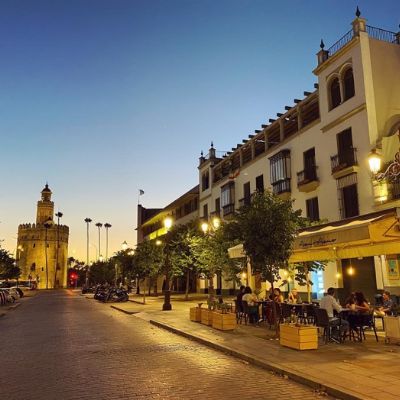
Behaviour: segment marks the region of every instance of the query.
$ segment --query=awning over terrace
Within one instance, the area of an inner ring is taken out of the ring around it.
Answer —
[[[400,214],[399,209],[390,209],[383,211],[369,214],[350,219],[330,223],[302,230],[298,234],[294,242],[293,252],[289,260],[290,263],[311,261],[318,260],[328,260],[363,257],[387,254],[396,254],[400,253],[400,225],[399,220]],[[228,249],[230,258],[236,258],[245,257],[245,252],[241,244]]]

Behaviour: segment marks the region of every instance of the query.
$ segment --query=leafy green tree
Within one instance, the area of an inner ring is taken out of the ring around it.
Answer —
[[[294,238],[299,227],[304,226],[304,220],[301,216],[301,210],[294,211],[292,207],[294,201],[288,200],[284,200],[276,196],[268,191],[255,193],[250,204],[240,209],[235,216],[230,228],[230,232],[234,232],[237,237],[243,244],[244,251],[250,259],[253,270],[261,273],[262,277],[270,283],[273,291],[275,281],[280,279],[280,269],[285,267],[291,254]]]
[[[228,249],[236,244],[237,244],[237,238],[232,237],[227,229],[227,226],[223,224],[211,234],[206,234],[194,237],[190,245],[194,258],[198,272],[204,275],[208,281],[208,291],[211,297],[215,294],[213,282],[215,275],[225,273],[225,276],[230,277],[230,279],[236,279],[236,275],[241,271],[240,263],[234,260],[229,258]]]
[[[134,271],[134,251],[130,247],[125,250],[120,250],[112,257],[110,261],[117,265],[120,275],[121,281],[124,282],[126,278],[131,279]]]
[[[115,267],[113,263],[109,260],[107,261],[97,261],[93,263],[90,267],[90,277],[91,283],[98,284],[102,284],[106,282],[110,283],[114,281],[115,275]]]
[[[133,257],[133,267],[132,273],[137,276],[139,280],[143,280],[145,283],[145,278],[153,279],[161,274],[164,260],[163,249],[163,245],[157,245],[155,240],[151,240],[139,243],[136,248]],[[144,303],[145,301],[145,295],[146,289],[145,287],[143,292],[144,296]]]
[[[170,258],[171,268],[171,276],[186,276],[185,299],[188,300],[188,296],[190,279],[190,272],[196,272],[196,266],[197,262],[191,246],[196,241],[200,234],[199,227],[199,220],[195,220],[187,224],[174,227],[170,233],[171,238],[171,242],[170,246],[171,250]]]
[[[17,279],[20,275],[21,272],[19,267],[16,264],[15,260],[7,250],[3,249],[0,248],[0,279]]]

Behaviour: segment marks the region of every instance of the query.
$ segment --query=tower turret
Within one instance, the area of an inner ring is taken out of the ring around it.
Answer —
[[[52,193],[46,182],[45,188],[41,192],[41,200],[38,201],[37,206],[37,211],[36,224],[44,224],[45,222],[50,220],[53,221],[54,209],[54,204],[51,200]]]

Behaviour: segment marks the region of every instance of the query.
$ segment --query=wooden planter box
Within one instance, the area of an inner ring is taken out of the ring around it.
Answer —
[[[209,308],[201,308],[201,323],[206,325],[211,326],[212,325],[213,313],[214,313],[213,311],[208,309]]]
[[[235,329],[237,325],[236,318],[236,314],[234,313],[228,313],[224,314],[220,312],[215,312],[213,313],[212,322],[212,326],[213,328],[225,331],[229,330],[233,330]]]
[[[195,308],[190,308],[190,320],[196,322],[201,322],[201,311],[202,309],[198,307],[193,307]]]
[[[385,338],[385,342],[393,342],[397,343],[400,342],[400,317],[386,316],[384,318]]]
[[[318,349],[318,328],[313,326],[296,326],[293,324],[280,324],[280,344],[284,346],[299,350],[303,350]]]

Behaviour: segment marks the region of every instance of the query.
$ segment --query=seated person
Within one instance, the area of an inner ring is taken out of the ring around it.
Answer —
[[[284,302],[284,298],[282,294],[280,289],[278,288],[274,288],[273,295],[273,300],[278,303],[282,303]]]
[[[243,285],[241,285],[238,293],[236,299],[236,303],[238,310],[236,311],[241,312],[243,311],[242,300],[243,296],[245,292],[245,286]]]
[[[300,297],[297,291],[297,289],[293,288],[289,294],[288,298],[288,302],[293,304],[297,304],[302,302]]]
[[[337,326],[343,331],[348,331],[349,325],[347,321],[340,318],[334,316],[334,309],[338,313],[342,312],[342,308],[339,304],[334,297],[335,292],[334,288],[330,287],[327,291],[326,295],[321,299],[320,304],[320,308],[326,310],[329,318],[329,322],[331,326]]]
[[[384,291],[382,297],[383,303],[381,307],[380,307],[375,311],[376,315],[380,316],[391,315],[394,305],[393,301],[390,297],[390,292],[386,291]]]
[[[242,298],[242,301],[247,303],[248,307],[248,311],[249,319],[251,323],[257,323],[259,319],[258,304],[256,303],[258,299],[256,295],[252,293],[252,291],[250,287],[246,287],[244,291],[244,294]]]
[[[351,309],[355,310],[355,294],[353,291],[345,301],[345,308]]]
[[[370,307],[363,293],[361,292],[355,292],[354,296],[355,302],[355,310],[356,310],[361,313],[369,313],[370,311]]]

